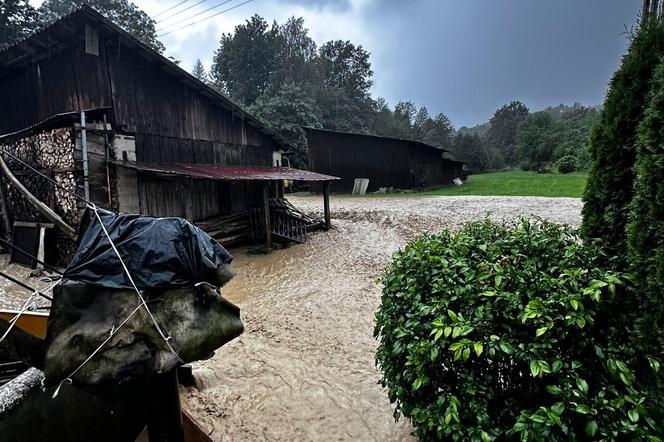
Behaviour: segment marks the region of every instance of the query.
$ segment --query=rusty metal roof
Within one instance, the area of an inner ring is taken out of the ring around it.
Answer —
[[[198,179],[207,179],[227,181],[274,181],[281,180],[304,181],[328,181],[340,179],[338,177],[297,169],[285,167],[250,166],[230,166],[202,164],[145,163],[141,162],[109,160],[112,163],[124,167],[144,172],[162,175],[172,175],[188,177]]]

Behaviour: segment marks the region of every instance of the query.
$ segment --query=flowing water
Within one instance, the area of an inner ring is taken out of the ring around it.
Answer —
[[[223,289],[223,295],[241,307],[246,330],[241,337],[223,347],[209,360],[193,364],[198,387],[182,388],[183,404],[210,434],[213,439],[221,441],[352,440],[371,441],[410,440],[412,428],[405,419],[395,424],[387,394],[378,384],[381,375],[374,365],[373,317],[380,302],[381,289],[376,280],[389,262],[391,255],[419,233],[457,227],[488,215],[495,219],[508,219],[531,214],[576,226],[580,221],[581,201],[577,199],[520,197],[386,197],[374,198],[332,197],[331,204],[334,229],[310,235],[307,243],[264,255],[252,254],[249,249],[232,250],[237,277]],[[323,201],[315,197],[295,197],[290,200],[304,211],[321,214]]]

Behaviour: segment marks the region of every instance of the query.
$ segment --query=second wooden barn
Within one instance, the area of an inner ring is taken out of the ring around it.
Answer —
[[[426,188],[451,184],[455,178],[464,178],[463,162],[454,160],[447,150],[417,141],[380,136],[307,128],[307,133],[310,170],[318,173],[334,175],[341,179],[331,183],[331,191],[351,193],[356,177],[369,179],[369,191],[375,191],[381,188],[410,189]]]

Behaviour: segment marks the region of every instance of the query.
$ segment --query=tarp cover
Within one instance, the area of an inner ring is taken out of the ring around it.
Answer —
[[[216,241],[200,229],[182,218],[156,218],[132,214],[117,214],[101,209],[97,209],[106,229],[128,269],[138,289],[187,287],[204,281],[218,286],[217,268],[232,261],[232,256]],[[132,288],[131,283],[110,243],[93,211],[89,208],[84,215],[79,244],[71,262],[65,271],[64,279],[89,284],[111,288]]]

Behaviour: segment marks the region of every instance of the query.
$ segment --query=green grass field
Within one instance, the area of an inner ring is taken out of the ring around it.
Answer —
[[[421,195],[449,196],[472,195],[497,196],[533,196],[556,197],[582,197],[587,177],[586,173],[558,174],[538,174],[534,172],[516,171],[505,171],[468,176],[468,180],[461,186],[448,186],[435,190],[421,193]]]

